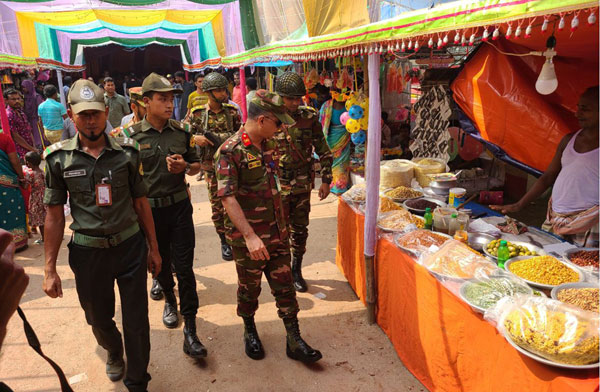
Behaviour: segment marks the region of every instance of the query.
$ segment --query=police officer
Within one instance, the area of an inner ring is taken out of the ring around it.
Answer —
[[[227,230],[227,239],[231,245],[238,275],[237,314],[243,318],[245,328],[244,333],[245,352],[251,359],[263,359],[264,351],[255,326],[254,315],[258,307],[258,297],[260,293],[261,278],[264,271],[275,298],[279,315],[283,320],[287,332],[286,351],[288,357],[307,363],[315,362],[322,358],[321,352],[311,348],[300,336],[297,314],[299,310],[291,274],[289,245],[287,235],[287,226],[281,199],[275,141],[271,139],[283,125],[293,124],[293,119],[286,114],[280,96],[259,89],[249,105],[248,118],[244,126],[221,146],[215,157],[218,183],[218,194],[226,210],[225,223]]]
[[[300,105],[306,92],[303,80],[297,73],[287,72],[277,78],[276,91],[282,98],[287,112],[294,119],[295,124],[277,135],[282,155],[280,162],[282,191],[291,240],[292,262],[292,271],[295,289],[300,292],[307,292],[307,284],[303,278],[301,268],[307,242],[310,207],[310,196],[314,183],[315,175],[313,157],[313,149],[320,159],[322,183],[318,193],[321,201],[329,195],[332,178],[332,154],[325,140],[317,111],[311,107]]]
[[[202,170],[205,175],[212,212],[212,220],[221,241],[221,250],[223,260],[229,261],[233,260],[231,248],[227,243],[225,237],[224,214],[223,205],[217,195],[217,182],[215,177],[214,154],[222,143],[233,134],[238,131],[241,125],[241,120],[237,110],[234,106],[227,103],[228,99],[227,89],[228,83],[226,77],[216,72],[212,72],[205,77],[202,83],[202,90],[208,95],[208,103],[192,108],[193,122],[199,132],[195,137],[195,144],[201,148]]]
[[[129,391],[145,391],[150,377],[147,371],[150,347],[145,265],[155,276],[161,270],[161,262],[150,207],[146,198],[147,188],[144,182],[138,144],[133,139],[116,139],[103,134],[109,109],[105,106],[103,91],[91,81],[83,79],[73,83],[68,96],[69,114],[78,131],[77,135],[47,148],[44,154],[46,162],[46,188],[44,200],[48,207],[45,225],[45,272],[43,289],[51,298],[62,297],[61,281],[56,269],[57,257],[64,234],[65,221],[63,207],[69,193],[73,220],[71,227],[73,235],[69,245],[69,263],[74,273],[79,300],[98,343],[108,352],[106,371],[110,380],[117,381],[123,376],[124,368],[122,337],[113,320],[115,304],[114,283],[116,279],[120,291],[125,347],[128,362],[125,383]]]
[[[149,188],[148,196],[156,229],[159,249],[163,262],[163,268],[157,278],[164,291],[165,303],[163,314],[163,323],[168,328],[176,328],[178,324],[177,301],[173,290],[174,282],[171,270],[171,262],[174,266],[179,286],[181,313],[185,321],[183,352],[194,358],[206,357],[206,349],[197,337],[195,319],[198,307],[198,299],[193,268],[193,256],[195,244],[195,235],[192,217],[192,207],[185,181],[185,174],[193,175],[199,172],[200,166],[189,124],[185,124],[172,119],[174,94],[182,92],[172,87],[167,79],[154,72],[144,79],[142,86],[143,98],[147,113],[142,121],[128,128],[123,129],[122,134],[135,140],[140,144],[140,153],[144,169],[144,179]]]

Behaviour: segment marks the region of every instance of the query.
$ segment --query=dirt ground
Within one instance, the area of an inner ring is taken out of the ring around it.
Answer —
[[[331,195],[322,202],[313,191],[310,231],[304,271],[304,275],[310,286],[309,292],[297,294],[301,310],[299,315],[302,334],[309,344],[322,351],[324,358],[316,364],[310,366],[288,359],[285,354],[285,332],[281,320],[277,317],[275,304],[265,279],[256,318],[257,325],[267,356],[261,361],[250,360],[244,353],[242,321],[236,314],[236,297],[237,279],[233,262],[221,261],[219,242],[210,218],[210,209],[204,182],[192,181],[196,246],[194,264],[200,303],[197,322],[199,337],[208,349],[208,358],[196,361],[182,353],[182,325],[172,330],[165,328],[161,321],[163,302],[148,301],[152,345],[149,372],[152,377],[148,391],[423,391],[424,387],[404,367],[386,336],[377,325],[368,325],[364,308],[335,264],[337,198]],[[43,351],[63,368],[75,391],[126,391],[122,382],[112,383],[105,375],[106,353],[97,344],[78,302],[73,275],[68,265],[66,244],[71,234],[67,228],[58,261],[58,271],[62,279],[64,298],[50,299],[42,292],[43,266],[43,246],[33,244],[33,238],[28,249],[18,254],[16,258],[25,268],[30,277],[30,283],[21,305],[40,339]],[[31,392],[60,391],[59,383],[51,367],[27,345],[20,320],[16,314],[9,323],[8,332],[0,358],[0,379],[17,392]],[[117,326],[121,328],[120,304],[117,295],[116,316]]]

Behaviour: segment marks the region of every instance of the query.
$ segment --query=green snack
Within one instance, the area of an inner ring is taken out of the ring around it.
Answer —
[[[497,303],[501,298],[518,294],[529,294],[533,291],[529,287],[516,283],[516,282],[506,278],[493,278],[488,280],[482,281],[469,282],[465,288],[464,293],[465,298],[472,304],[483,309],[488,309]]]
[[[506,241],[510,253],[510,257],[525,256],[530,256],[528,255],[536,256],[537,254],[536,252],[529,249],[525,246],[519,245],[514,244],[508,241]],[[497,258],[497,253],[501,240],[497,239],[490,242],[486,245],[486,249],[489,254]]]

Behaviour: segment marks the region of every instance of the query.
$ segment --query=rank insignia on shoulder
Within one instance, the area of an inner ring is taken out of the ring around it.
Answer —
[[[241,136],[241,138],[243,145],[247,147],[252,144],[252,143],[247,133],[245,132],[243,132]]]
[[[248,162],[248,167],[249,169],[253,169],[261,166],[261,162],[259,160],[255,160],[255,161]]]
[[[189,144],[191,148],[195,147],[195,138],[192,134],[190,138],[190,142]]]

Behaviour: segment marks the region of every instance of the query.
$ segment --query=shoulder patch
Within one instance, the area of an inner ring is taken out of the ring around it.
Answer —
[[[189,133],[191,132],[191,128],[190,124],[179,121],[172,119],[169,120],[169,125],[174,129],[176,129],[183,132]]]
[[[225,107],[229,108],[233,108],[237,110],[235,106],[229,103],[222,103],[222,106]]]
[[[241,143],[241,139],[238,133],[236,133],[226,140],[222,145],[220,149],[220,151],[225,152],[231,152],[237,145]]]
[[[45,149],[43,155],[43,159],[44,159],[53,153],[62,149],[62,148],[65,144],[66,140],[65,141],[61,141],[57,143],[55,143],[51,145]]]
[[[120,146],[125,147],[130,147],[135,149],[139,151],[140,150],[140,146],[138,142],[131,138],[125,137],[116,137],[115,139]]]
[[[318,113],[317,113],[316,109],[313,108],[309,106],[300,106],[299,109],[301,112],[302,117],[307,118],[311,118],[316,117]]]
[[[141,122],[139,122],[135,124],[130,126],[124,126],[122,127],[122,131],[120,133],[121,136],[128,138],[132,136],[141,130]]]

